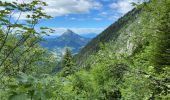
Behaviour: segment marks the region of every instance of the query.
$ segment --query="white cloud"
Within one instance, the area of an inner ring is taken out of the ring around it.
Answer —
[[[58,35],[56,36],[60,35],[66,31],[68,30],[66,29],[69,29],[80,35],[91,33],[97,33],[98,34],[102,32],[105,28],[51,28],[55,30],[55,33],[51,34],[52,35]]]
[[[102,18],[96,17],[98,18],[93,18],[93,20],[96,20],[99,21],[104,19]]]
[[[76,20],[76,18],[75,17],[71,17],[70,20]]]
[[[99,15],[103,16],[107,16],[108,14],[108,12],[101,12]]]
[[[91,1],[93,0],[43,0],[47,2],[48,6],[47,8],[46,6],[44,10],[49,14],[53,16],[61,16],[69,14],[76,14],[83,13],[87,13],[92,9],[99,9],[101,6],[102,5],[98,2],[93,1],[95,0]]]
[[[91,10],[93,9],[97,9],[96,10],[101,8],[102,6],[102,4],[98,2],[97,2],[94,0],[42,0],[44,1],[49,5],[46,7],[44,7],[44,11],[49,15],[53,16],[54,17],[58,16],[62,16],[70,14],[74,14],[87,13]],[[19,3],[28,2],[32,1],[30,0],[18,0]],[[17,1],[15,0],[2,0],[5,1],[11,2],[13,1]],[[25,16],[23,16],[27,14],[21,14],[23,15],[21,19],[24,19]],[[16,15],[13,17],[17,17],[17,13]]]
[[[118,2],[115,2],[109,5],[109,7],[113,10],[114,10],[119,13],[121,14],[125,14],[126,13],[134,8],[131,3],[133,2],[137,3],[138,2],[140,3],[145,0],[118,0]]]

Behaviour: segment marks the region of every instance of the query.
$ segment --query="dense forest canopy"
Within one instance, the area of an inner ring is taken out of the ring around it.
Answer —
[[[21,3],[15,2],[8,2],[0,1],[0,80],[0,100],[169,100],[170,98],[170,0],[150,0],[141,4],[132,3],[136,8],[130,12],[116,22],[89,43],[77,56],[73,57],[70,50],[66,48],[62,61],[58,62],[56,57],[51,53],[39,45],[39,43],[42,39],[43,36],[55,31],[47,27],[40,27],[38,30],[36,26],[41,19],[48,19],[52,18],[43,11],[43,7],[48,6],[46,3],[40,0],[32,0],[34,1]],[[28,12],[26,16],[26,20],[23,21],[19,21],[21,14]],[[59,63],[62,66],[57,73],[53,73]],[[14,19],[13,16],[16,12],[19,13],[18,19]]]

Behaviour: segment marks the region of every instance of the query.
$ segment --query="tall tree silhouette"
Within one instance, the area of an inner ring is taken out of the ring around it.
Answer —
[[[74,73],[75,68],[73,67],[75,66],[72,55],[71,50],[68,48],[66,48],[65,53],[63,57],[62,64],[63,69],[62,72],[62,76],[64,76],[64,77],[69,75],[73,73]]]

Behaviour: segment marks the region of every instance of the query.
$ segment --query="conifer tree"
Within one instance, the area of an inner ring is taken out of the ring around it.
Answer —
[[[152,56],[151,60],[155,67],[155,75],[156,73],[159,80],[158,83],[156,83],[154,91],[152,97],[155,98],[169,98],[168,96],[170,88],[169,87],[167,84],[169,84],[169,78],[168,74],[169,74],[170,60],[170,29],[170,17],[169,19],[170,13],[169,14],[170,8],[170,1],[168,0],[164,0],[160,1],[158,0],[154,0],[152,1],[154,6],[151,6],[157,10],[154,10],[153,15],[156,20],[158,24],[157,23],[156,29],[157,31],[155,36],[157,36],[152,40],[154,40],[152,44],[153,48]],[[157,4],[161,4],[156,8],[155,7],[156,3]]]
[[[150,0],[150,2],[146,4],[143,8],[145,10],[146,14],[146,15],[143,16],[144,20],[148,23],[148,19],[146,18],[150,18],[150,24],[144,26],[147,39],[148,39],[148,46],[145,51],[145,55],[148,58],[144,59],[149,61],[147,66],[152,66],[147,68],[149,69],[144,71],[146,72],[142,72],[142,74],[149,76],[149,78],[151,82],[152,87],[150,88],[152,92],[152,96],[149,98],[152,99],[169,98],[169,91],[170,89],[168,85],[169,85],[169,79],[170,79],[169,75],[170,59],[170,23],[170,17],[169,19],[170,13],[170,0]],[[147,65],[143,64],[141,66],[145,65],[145,66]],[[154,26],[153,24],[154,22]]]
[[[66,48],[65,51],[65,53],[63,57],[62,63],[62,67],[63,69],[61,73],[62,73],[62,77],[63,75],[64,77],[74,73],[74,69],[75,71],[74,66],[75,66],[72,55],[71,50],[68,48]]]
[[[150,28],[157,31],[152,35],[153,37],[151,38],[153,38],[151,42],[152,48],[153,49],[152,52],[153,53],[151,58],[152,62],[156,68],[157,71],[160,72],[164,66],[170,65],[169,56],[170,58],[170,50],[169,52],[170,46],[170,40],[169,42],[170,36],[170,17],[169,19],[170,13],[169,14],[170,8],[170,1],[168,0],[161,0],[163,1],[156,0],[152,0],[151,5],[150,3],[149,9],[154,10],[149,14],[153,14],[151,16],[155,21],[153,22],[158,23]]]

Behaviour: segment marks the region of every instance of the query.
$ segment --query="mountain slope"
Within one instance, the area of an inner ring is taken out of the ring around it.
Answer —
[[[88,38],[81,37],[81,36],[77,34],[70,30],[67,30],[66,32],[61,35],[61,36],[57,38],[56,42],[59,43],[57,45],[61,47],[66,47],[64,46],[73,47],[81,47],[85,45],[85,43],[86,45],[89,40]]]
[[[41,43],[42,47],[48,48],[49,50],[53,51],[57,51],[62,52],[62,50],[66,47],[67,47],[71,48],[73,53],[77,53],[81,48],[87,44],[90,40],[89,38],[85,38],[80,36],[72,31],[68,29],[66,32],[65,32],[60,36],[56,38],[50,38],[45,40],[45,42]]]
[[[135,34],[138,32],[134,32],[134,27],[138,28],[140,28],[136,26],[137,22],[138,24],[140,20],[140,14],[141,10],[138,10],[134,9],[128,13],[121,18],[110,26],[95,38],[90,42],[81,50],[79,54],[75,56],[76,62],[77,60],[78,65],[82,66],[86,66],[87,60],[92,55],[96,54],[101,48],[100,49],[100,44],[112,43],[111,44],[112,46],[116,46],[118,52],[132,52],[132,48],[133,50],[135,46],[130,42],[131,40],[131,36],[135,36],[134,34]],[[139,35],[135,35],[137,36]]]

